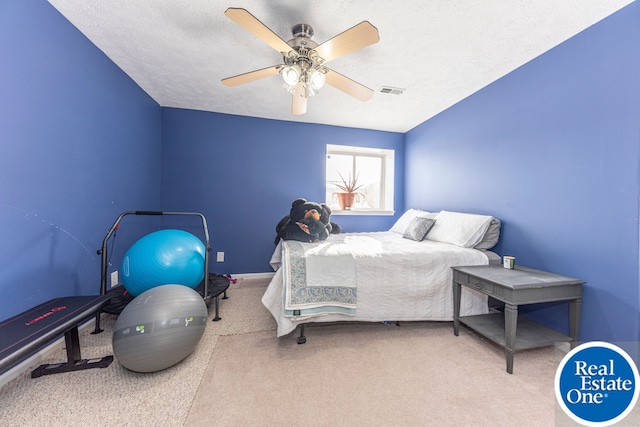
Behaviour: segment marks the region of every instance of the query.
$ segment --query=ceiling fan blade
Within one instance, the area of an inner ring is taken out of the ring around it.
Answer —
[[[371,99],[373,95],[374,91],[371,89],[343,75],[325,67],[327,71],[325,76],[326,80],[326,83],[342,91],[347,94],[356,98],[363,102]]]
[[[226,86],[232,87],[251,82],[260,79],[278,74],[279,74],[281,65],[274,66],[249,72],[228,78],[222,79],[222,83]]]
[[[241,8],[229,8],[225,11],[225,15],[250,32],[277,51],[284,54],[292,50],[291,46],[290,46],[276,34],[260,21],[245,9]]]
[[[307,103],[306,90],[303,83],[299,82],[296,87],[295,91],[292,97],[292,114],[297,115],[305,114],[307,109]]]
[[[367,21],[363,22],[324,42],[314,49],[318,54],[326,62],[376,43],[380,40],[377,28],[372,25]]]

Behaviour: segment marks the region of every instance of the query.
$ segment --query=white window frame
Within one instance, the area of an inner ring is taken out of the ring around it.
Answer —
[[[381,205],[380,209],[354,208],[347,210],[332,209],[332,215],[395,215],[394,207],[395,151],[391,149],[387,149],[327,144],[325,159],[332,154],[342,154],[365,157],[378,157],[382,159],[382,171],[380,195],[380,199]],[[325,174],[325,184],[326,192],[329,193],[329,186],[334,186],[328,182]],[[327,200],[327,205],[332,201]]]

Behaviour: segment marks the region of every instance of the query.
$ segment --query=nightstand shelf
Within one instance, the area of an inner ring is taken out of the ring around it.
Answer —
[[[570,337],[522,316],[519,316],[517,320],[517,336],[514,351],[517,351],[546,346],[559,342],[571,341]],[[504,313],[491,313],[487,315],[465,316],[459,318],[460,322],[502,347],[506,347],[505,326],[505,318]]]

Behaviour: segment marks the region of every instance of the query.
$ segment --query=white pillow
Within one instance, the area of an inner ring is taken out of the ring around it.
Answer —
[[[472,248],[481,241],[489,226],[493,217],[482,215],[453,212],[446,211],[442,211],[435,216],[436,221],[425,237],[426,240],[436,241],[453,244],[461,247]]]
[[[415,217],[435,218],[436,214],[425,211],[419,209],[415,209],[411,208],[406,211],[395,223],[388,231],[394,232],[400,234],[404,234],[408,226]]]
[[[498,243],[500,235],[501,221],[494,217],[491,221],[488,228],[481,241],[473,247],[476,249],[484,251],[488,250],[494,247]]]

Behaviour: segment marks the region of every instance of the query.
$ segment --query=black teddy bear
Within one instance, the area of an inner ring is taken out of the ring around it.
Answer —
[[[320,220],[325,226],[330,234],[338,234],[342,231],[339,225],[330,221],[330,219],[332,212],[330,208],[325,204],[321,204],[322,212],[321,210]]]
[[[305,242],[314,242],[325,240],[329,234],[337,234],[341,231],[338,225],[330,222],[331,211],[329,207],[324,204],[319,204],[314,202],[310,202],[303,198],[300,198],[293,201],[289,214],[280,220],[276,227],[276,235],[275,243],[277,244],[280,239],[287,240],[295,240]]]

